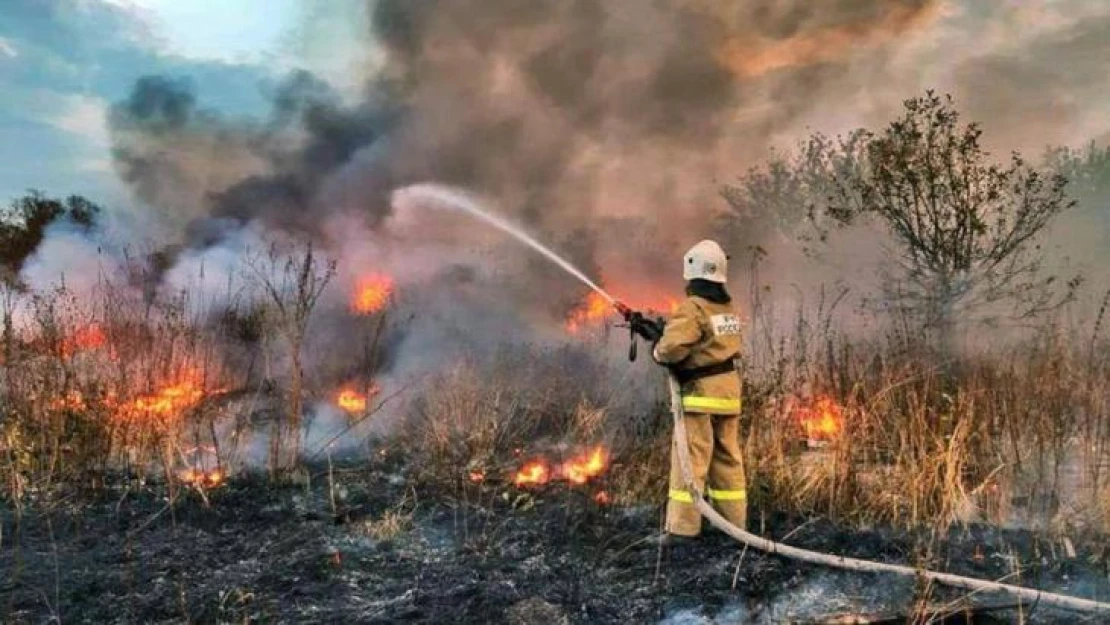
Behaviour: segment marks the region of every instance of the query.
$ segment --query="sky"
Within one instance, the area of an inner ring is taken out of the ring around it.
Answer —
[[[113,171],[105,116],[111,104],[124,97],[139,77],[155,73],[187,78],[204,104],[230,115],[256,115],[266,109],[266,88],[292,69],[305,66],[319,74],[333,74],[341,83],[344,58],[337,50],[354,50],[355,25],[344,17],[357,4],[346,0],[335,0],[326,14],[299,0],[0,0],[0,203],[34,188],[54,195],[83,194],[109,204],[129,202],[126,191]]]

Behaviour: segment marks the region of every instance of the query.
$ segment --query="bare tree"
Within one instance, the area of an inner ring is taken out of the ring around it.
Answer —
[[[304,398],[304,373],[302,364],[304,340],[312,313],[321,295],[337,272],[335,260],[317,258],[311,242],[302,246],[273,243],[264,255],[248,257],[249,278],[263,290],[276,315],[277,326],[288,345],[291,363],[286,418],[276,421],[270,445],[270,468],[272,473],[294,466],[300,454],[300,436]],[[288,436],[290,448],[283,454],[283,447]]]
[[[1015,318],[1027,318],[1057,307],[1071,297],[1079,280],[1070,280],[1063,289],[1057,288],[1055,276],[1044,275],[1038,236],[1055,216],[1074,205],[1066,193],[1067,178],[1057,173],[1046,173],[1031,167],[1016,152],[1003,164],[994,163],[980,144],[982,131],[976,123],[962,124],[950,98],[930,93],[904,102],[904,114],[878,133],[862,129],[835,140],[816,134],[806,142],[800,160],[810,173],[821,170],[825,182],[815,186],[826,193],[812,199],[808,216],[823,238],[831,225],[845,227],[866,219],[876,220],[892,237],[892,263],[882,270],[887,302],[903,313],[920,316],[925,325],[947,337],[956,321],[989,320],[990,316],[975,317],[997,304]]]

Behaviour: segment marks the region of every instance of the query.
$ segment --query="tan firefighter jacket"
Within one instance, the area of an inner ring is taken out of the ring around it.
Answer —
[[[740,320],[731,305],[715,303],[698,296],[691,296],[682,302],[666,324],[663,335],[655,346],[653,354],[657,362],[671,366],[680,371],[721,364],[739,356],[742,338]],[[738,373],[734,370],[687,382],[682,388],[684,411],[691,413],[734,415],[740,414],[741,385]]]

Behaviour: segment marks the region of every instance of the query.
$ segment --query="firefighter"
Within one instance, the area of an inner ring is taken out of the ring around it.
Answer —
[[[686,297],[660,331],[657,325],[638,316],[631,326],[649,341],[654,341],[653,356],[658,363],[669,367],[680,383],[691,462],[696,485],[723,516],[738,527],[746,530],[747,510],[746,484],[739,439],[739,418],[741,406],[741,383],[737,368],[741,343],[741,325],[726,288],[727,256],[716,242],[705,239],[692,247],[683,257],[683,276],[686,281]],[[695,493],[686,488],[676,454],[672,447],[669,492],[665,530],[668,543],[700,535],[702,519],[694,504]]]

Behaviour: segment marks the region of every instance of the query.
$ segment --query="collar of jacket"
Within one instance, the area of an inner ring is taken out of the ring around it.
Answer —
[[[731,298],[723,284],[721,284],[702,279],[694,279],[687,282],[686,291],[687,295],[701,297],[711,302],[722,304],[727,304],[731,302]]]

